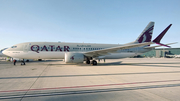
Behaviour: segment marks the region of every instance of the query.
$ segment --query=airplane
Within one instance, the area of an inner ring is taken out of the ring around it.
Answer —
[[[164,44],[160,43],[160,42],[162,38],[171,26],[173,24],[171,24],[157,37],[152,41],[151,42],[154,26],[154,22],[149,22],[149,23],[145,28],[143,31],[135,41],[125,44],[121,45],[119,44],[105,44],[85,43],[76,43],[56,42],[28,42],[17,44],[3,51],[3,54],[7,55],[11,57],[25,59],[64,59],[66,63],[83,63],[85,60],[87,65],[88,64],[97,65],[97,61],[95,60],[102,59],[117,59],[135,56],[140,55],[153,49],[157,47],[163,46],[170,47],[169,44]],[[158,46],[149,46],[152,44],[158,44]]]

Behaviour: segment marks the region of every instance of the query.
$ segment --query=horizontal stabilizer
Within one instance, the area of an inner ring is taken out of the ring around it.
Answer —
[[[146,47],[143,49],[148,49],[157,47],[161,47],[162,45],[157,45],[159,46],[154,46]],[[164,45],[169,45],[179,43],[177,42],[173,43],[165,44]]]
[[[156,43],[156,44],[160,44],[159,45],[171,48],[170,46],[160,43]]]

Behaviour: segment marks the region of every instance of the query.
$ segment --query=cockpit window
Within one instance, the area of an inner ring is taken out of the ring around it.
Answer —
[[[8,48],[5,48],[1,50],[0,51],[1,52],[7,49]]]
[[[13,46],[10,48],[16,48],[18,46]]]

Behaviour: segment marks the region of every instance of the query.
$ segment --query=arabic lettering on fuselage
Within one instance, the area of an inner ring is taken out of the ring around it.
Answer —
[[[91,45],[77,45],[77,47],[91,47]]]
[[[41,47],[38,45],[32,45],[31,48],[32,51],[39,53],[39,51],[59,51],[63,52],[61,51],[67,52],[65,51],[69,52],[69,48],[71,47],[67,46],[63,46],[65,47],[61,46],[49,45],[47,46],[45,45]]]

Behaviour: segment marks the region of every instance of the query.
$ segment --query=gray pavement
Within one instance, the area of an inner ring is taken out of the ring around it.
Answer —
[[[93,66],[85,64],[79,64],[75,65],[71,64],[66,64],[61,60],[51,60],[36,62],[27,62],[25,66],[21,66],[19,61],[14,67],[13,63],[0,60],[0,100],[9,101],[121,101],[172,101],[180,101],[180,59],[154,58],[128,58],[124,59],[106,60],[106,62],[101,61],[97,66]]]

